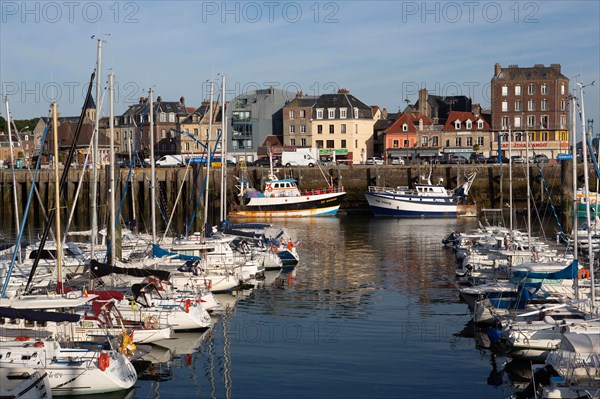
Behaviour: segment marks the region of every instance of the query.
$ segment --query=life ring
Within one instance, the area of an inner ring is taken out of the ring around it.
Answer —
[[[186,299],[185,302],[185,306],[184,306],[186,314],[187,313],[189,313],[189,310],[191,305],[191,301],[190,299]]]
[[[270,248],[270,252],[275,253],[277,253],[279,249],[278,248],[276,245],[274,245]]]
[[[104,371],[109,367],[110,363],[109,355],[105,352],[99,356],[98,364],[101,371]]]
[[[590,271],[586,269],[580,269],[578,273],[578,278],[581,279],[585,279],[590,278]]]
[[[294,243],[293,245],[292,241],[289,241],[287,245],[287,247],[288,251],[292,251],[294,247]]]
[[[156,329],[158,325],[158,321],[156,317],[154,316],[147,316],[144,320],[144,328],[147,329]]]
[[[270,192],[273,190],[271,186],[268,186],[266,190]]]

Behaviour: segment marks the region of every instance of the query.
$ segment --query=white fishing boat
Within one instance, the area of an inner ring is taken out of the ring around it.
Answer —
[[[52,396],[83,395],[107,393],[131,388],[137,382],[137,375],[133,366],[125,355],[114,350],[106,351],[94,351],[76,348],[62,348],[57,341],[49,340],[38,340],[34,341],[5,341],[0,346],[0,369],[13,369],[32,368],[48,374]]]
[[[473,172],[466,177],[464,183],[453,190],[448,190],[443,186],[441,181],[436,185],[431,184],[431,172],[425,184],[417,184],[413,190],[407,187],[398,187],[394,188],[379,186],[369,186],[365,195],[373,213],[376,216],[411,217],[456,217],[458,213],[458,206],[466,203],[467,195],[477,173]]]

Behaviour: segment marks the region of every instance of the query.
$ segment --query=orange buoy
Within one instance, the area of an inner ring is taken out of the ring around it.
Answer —
[[[578,273],[578,278],[581,279],[585,279],[590,278],[590,271],[586,269],[580,269]]]
[[[104,371],[109,367],[110,363],[109,355],[106,353],[102,353],[99,357],[98,363],[99,365],[99,369],[102,371]]]

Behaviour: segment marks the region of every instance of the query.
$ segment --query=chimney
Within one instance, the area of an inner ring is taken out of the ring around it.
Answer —
[[[185,99],[182,95],[182,97],[180,97],[180,103],[184,108],[185,106]]]
[[[388,116],[388,112],[386,108],[383,108],[381,116],[382,119],[386,120]]]
[[[139,104],[143,104],[145,103],[145,99],[144,97],[140,97],[139,100]]]
[[[418,111],[420,115],[424,115],[428,117],[430,117],[429,113],[428,100],[428,92],[426,88],[423,88],[419,90],[419,96],[418,100],[419,104]]]
[[[160,96],[158,96],[156,100],[156,102],[160,103],[162,101],[162,97]]]
[[[481,113],[481,107],[479,103],[473,103],[471,109],[472,113],[476,116],[479,116]]]
[[[550,67],[556,71],[560,73],[561,71],[561,65],[559,64],[551,64]]]
[[[499,63],[495,63],[494,70],[494,77],[498,77],[501,71],[501,65]]]

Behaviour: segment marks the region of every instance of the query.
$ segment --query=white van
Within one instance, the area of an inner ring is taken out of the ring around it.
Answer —
[[[157,160],[156,162],[156,166],[168,167],[169,166],[185,166],[185,162],[182,155],[166,155]]]

